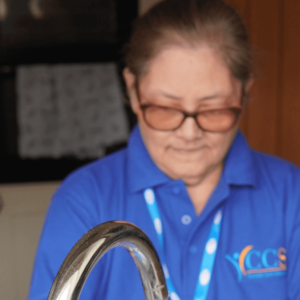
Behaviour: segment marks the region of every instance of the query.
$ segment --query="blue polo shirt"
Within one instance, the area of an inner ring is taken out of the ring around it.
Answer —
[[[61,264],[68,253],[80,237],[93,227],[103,222],[114,220],[123,220],[136,224],[148,235],[160,256],[158,239],[143,196],[143,191],[147,188],[152,188],[155,192],[164,230],[165,256],[170,275],[181,300],[192,300],[198,278],[202,256],[214,216],[219,208],[223,206],[223,218],[218,250],[207,299],[232,300],[251,299],[255,300],[300,299],[300,170],[291,164],[280,159],[251,150],[242,134],[238,132],[225,160],[223,171],[219,182],[200,216],[196,215],[183,181],[170,179],[154,164],[143,143],[138,127],[134,127],[126,148],[77,170],[66,179],[53,197],[44,226],[37,253],[29,299],[34,300],[46,300],[52,283]],[[136,300],[145,299],[138,272],[131,257],[125,249],[115,248],[106,254],[92,271],[83,289],[80,299],[91,300],[117,300],[121,299]]]

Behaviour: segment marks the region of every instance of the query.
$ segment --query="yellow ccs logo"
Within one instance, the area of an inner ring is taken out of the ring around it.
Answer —
[[[286,263],[286,249],[282,247],[278,249],[268,248],[263,251],[258,251],[254,249],[253,245],[249,245],[244,248],[240,253],[234,253],[233,256],[225,255],[226,259],[231,262],[236,269],[238,274],[238,281],[241,282],[242,278],[246,277],[250,279],[257,278],[271,277],[278,276],[284,276],[287,268]]]

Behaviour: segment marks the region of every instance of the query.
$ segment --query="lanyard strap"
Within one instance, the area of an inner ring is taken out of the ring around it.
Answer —
[[[218,244],[221,227],[222,215],[222,208],[217,211],[213,221],[208,239],[206,243],[205,249],[203,255],[196,287],[195,294],[193,300],[206,300],[208,292],[215,260]],[[166,265],[164,246],[163,229],[161,220],[158,208],[157,203],[153,189],[148,188],[144,192],[144,197],[151,217],[157,234],[161,251],[161,261],[166,281],[167,286],[171,300],[181,300],[176,290],[170,277],[168,269]]]

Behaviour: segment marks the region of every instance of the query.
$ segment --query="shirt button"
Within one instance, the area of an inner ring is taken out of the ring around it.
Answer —
[[[180,193],[180,187],[176,186],[174,187],[173,188],[173,193],[177,195]]]
[[[181,220],[184,225],[189,225],[191,223],[192,219],[189,215],[186,215],[182,216]]]
[[[195,245],[191,245],[189,249],[189,252],[192,254],[196,254],[198,249],[197,248]]]

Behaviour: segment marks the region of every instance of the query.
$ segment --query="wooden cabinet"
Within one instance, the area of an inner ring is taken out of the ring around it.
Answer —
[[[247,137],[250,144],[253,148],[285,158],[300,166],[300,71],[300,21],[299,17],[300,9],[300,2],[296,0],[225,0],[238,9],[244,18],[248,27],[257,62],[256,73],[256,80],[249,105],[242,121],[241,128]]]
[[[300,11],[300,2],[297,0],[284,0],[281,5],[281,20],[282,20],[280,33],[282,34],[280,42],[280,46],[282,49],[282,55],[280,61],[281,68],[278,75],[281,80],[280,101],[279,111],[280,119],[280,126],[278,132],[278,137],[279,141],[278,146],[278,154],[300,165],[300,83],[300,56],[300,21],[299,17]]]

